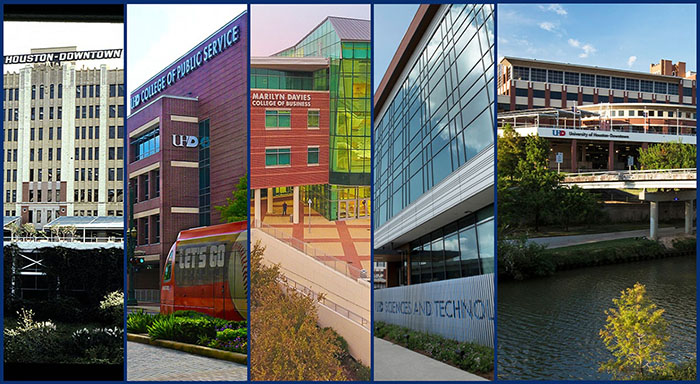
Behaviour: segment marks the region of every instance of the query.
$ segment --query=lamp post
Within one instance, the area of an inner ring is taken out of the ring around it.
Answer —
[[[129,187],[129,229],[127,232],[127,265],[128,283],[127,302],[127,306],[134,306],[139,304],[135,297],[134,278],[135,269],[134,261],[136,256],[135,253],[137,233],[134,223],[133,213],[134,203],[134,188],[131,184]]]
[[[309,224],[308,228],[310,234],[311,231],[311,207],[312,201],[309,197],[308,201],[309,213]]]

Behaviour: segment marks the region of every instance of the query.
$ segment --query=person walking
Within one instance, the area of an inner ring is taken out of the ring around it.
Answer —
[[[284,202],[282,207],[283,209],[283,215],[286,216],[287,214],[287,204],[288,203]]]

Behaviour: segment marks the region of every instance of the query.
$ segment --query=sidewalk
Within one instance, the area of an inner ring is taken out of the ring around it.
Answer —
[[[599,242],[604,241],[638,237],[649,237],[649,229],[637,230],[619,232],[578,235],[549,237],[533,238],[528,241],[544,245],[547,245],[549,249]],[[684,233],[684,228],[680,227],[665,227],[659,229],[659,237],[667,236],[671,235]]]
[[[487,381],[486,379],[430,358],[379,338],[374,337],[374,381]]]

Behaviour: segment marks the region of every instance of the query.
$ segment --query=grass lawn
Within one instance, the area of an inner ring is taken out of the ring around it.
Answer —
[[[527,233],[529,238],[548,237],[566,236],[590,234],[619,232],[648,229],[650,224],[647,222],[639,223],[620,223],[602,224],[587,226],[570,226],[569,231],[564,231],[563,227],[559,225],[553,226],[542,226],[538,232],[531,228],[517,231],[518,234]],[[659,224],[659,228],[670,227],[680,227],[684,225],[684,220],[675,220],[671,221],[664,221]]]
[[[624,239],[620,239],[604,241],[594,243],[582,244],[566,247],[554,248],[545,250],[546,253],[561,254],[565,254],[573,252],[588,251],[617,248],[629,246],[641,245],[645,243],[645,240],[634,238],[626,238]]]

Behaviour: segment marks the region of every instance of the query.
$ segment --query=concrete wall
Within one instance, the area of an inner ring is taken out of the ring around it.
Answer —
[[[258,229],[251,229],[251,240],[254,245],[259,239],[265,248],[264,261],[267,265],[280,264],[280,270],[287,277],[308,288],[317,294],[324,293],[327,299],[363,318],[368,322],[370,321],[370,301],[371,297],[370,284],[362,280],[354,280],[338,272],[307,255],[291,247]],[[317,305],[319,316],[319,325],[325,327],[330,326],[348,342],[351,355],[369,366],[371,350],[369,322],[366,327],[321,305]]]
[[[490,347],[494,347],[494,274],[482,275],[407,286],[395,287],[375,290],[374,320],[398,325],[424,332],[441,335],[454,340],[473,342]]]

